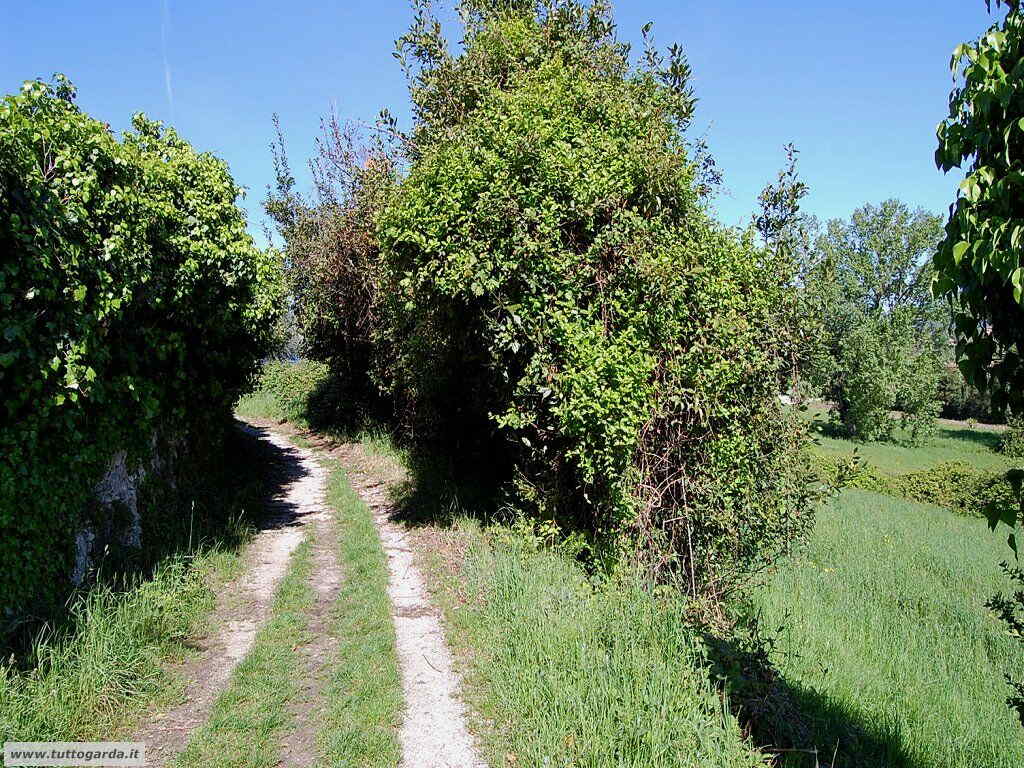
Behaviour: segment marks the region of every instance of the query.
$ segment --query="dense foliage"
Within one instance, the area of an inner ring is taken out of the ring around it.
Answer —
[[[151,450],[154,433],[214,440],[230,416],[231,406],[271,342],[279,298],[277,261],[254,248],[235,200],[239,193],[222,160],[196,152],[174,132],[137,114],[120,142],[106,126],[75,107],[73,86],[60,76],[54,85],[27,81],[20,93],[0,101],[0,305],[3,317],[0,350],[0,590],[5,617],[56,591],[74,560],[71,548],[92,490],[115,450],[127,449],[133,462]]]
[[[991,385],[999,402],[1011,405],[1014,410],[1024,410],[1024,266],[1021,256],[1021,243],[1024,236],[1024,198],[1019,194],[1024,170],[1024,66],[1024,19],[1017,0],[1003,3],[1008,6],[1007,17],[978,40],[958,46],[951,60],[952,73],[959,81],[950,96],[950,115],[938,128],[937,165],[944,171],[967,165],[967,173],[951,209],[945,237],[935,257],[935,293],[953,299],[957,307],[956,326],[961,367],[967,377],[982,386]]]
[[[566,521],[594,532],[638,536],[656,566],[676,565],[694,592],[725,592],[738,572],[770,562],[810,522],[797,452],[801,431],[783,412],[777,397],[789,338],[781,312],[792,276],[780,273],[772,253],[717,225],[706,212],[701,179],[682,135],[693,111],[686,61],[676,48],[665,61],[649,43],[644,67],[632,68],[627,48],[616,41],[608,4],[557,1],[536,9],[533,2],[460,4],[467,23],[464,53],[452,56],[425,8],[399,50],[416,58],[409,68],[417,123],[409,140],[410,170],[379,217],[383,278],[383,331],[396,350],[385,373],[417,437],[478,465],[508,467],[520,502],[542,518]]]
[[[949,63],[956,83],[949,99],[949,117],[938,126],[937,166],[944,171],[967,165],[967,173],[952,204],[945,238],[935,257],[935,294],[947,297],[954,306],[960,368],[971,383],[992,391],[993,402],[1018,414],[1024,412],[1024,260],[1020,244],[1024,235],[1024,203],[1019,189],[1024,177],[1024,88],[1024,17],[1018,0],[995,0],[994,5],[1006,7],[1006,16],[978,40],[957,46]],[[989,517],[993,529],[1002,521],[1014,530],[1024,513],[1021,472],[1017,469],[1006,476],[1015,487],[1016,498],[1001,509],[993,509]],[[1013,603],[998,596],[993,602],[1013,631],[1019,632],[1019,620],[1014,624]],[[1009,703],[1024,717],[1024,689],[1017,680]],[[1017,456],[1017,429],[1012,429],[1003,451]],[[1012,531],[1008,540],[1017,556],[1016,534]],[[1024,603],[1020,590],[1016,594],[1017,607]],[[1020,571],[1009,571],[1018,580]]]
[[[837,404],[835,413],[849,435],[862,440],[890,439],[897,425],[889,414],[899,409],[915,440],[932,434],[939,406],[938,389],[949,347],[948,314],[943,304],[932,298],[930,256],[941,235],[941,218],[923,211],[912,211],[902,202],[890,200],[876,206],[866,205],[854,212],[848,221],[832,220],[811,246],[802,283],[808,311],[822,319],[821,348],[807,371],[807,377],[818,391]]]
[[[946,461],[924,470],[899,474],[889,474],[866,462],[859,462],[853,467],[848,459],[817,455],[812,460],[818,477],[825,483],[871,491],[909,500],[944,507],[962,515],[979,516],[986,514],[988,510],[998,510],[1014,500],[1016,491],[1004,473],[980,470],[963,461]]]
[[[1001,452],[1010,457],[1020,459],[1024,458],[1024,415],[1018,415],[1010,418],[1008,424],[1009,428],[1003,436],[1000,447]]]
[[[309,360],[296,362],[271,361],[265,365],[252,391],[239,403],[239,410],[243,415],[250,411],[254,416],[275,418],[316,428],[337,427],[350,422],[353,405],[351,399],[353,387],[323,362]]]

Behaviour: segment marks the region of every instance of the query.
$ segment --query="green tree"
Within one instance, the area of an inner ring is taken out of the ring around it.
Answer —
[[[459,5],[467,25],[462,53],[451,55],[426,4],[398,48],[409,73],[416,123],[408,138],[409,171],[379,218],[386,343],[396,345],[388,377],[420,440],[475,467],[498,467],[523,506],[539,517],[585,528],[604,541],[634,542],[653,568],[678,570],[696,595],[720,595],[786,550],[812,519],[798,454],[802,434],[780,407],[778,393],[791,341],[784,315],[792,280],[769,250],[716,224],[707,214],[705,188],[684,133],[695,107],[685,57],[676,46],[663,57],[649,39],[639,67],[616,36],[608,4],[557,0],[542,3],[465,1]]]
[[[983,388],[990,385],[998,402],[1024,411],[1024,263],[1020,254],[1024,237],[1024,198],[1020,193],[1024,178],[1024,20],[1017,1],[999,0],[995,4],[1007,7],[1007,15],[978,40],[956,47],[950,66],[957,83],[950,96],[950,116],[939,125],[936,164],[944,171],[966,166],[966,176],[951,207],[945,236],[935,256],[935,292],[955,303],[959,364],[966,377]]]
[[[263,203],[282,240],[291,301],[288,316],[301,340],[300,352],[311,359],[328,363],[333,374],[330,380],[338,417],[350,417],[375,400],[377,392],[370,379],[378,360],[374,337],[379,311],[379,245],[375,228],[377,215],[389,187],[395,183],[395,166],[384,141],[368,141],[357,125],[341,123],[334,115],[322,121],[322,134],[317,143],[317,153],[310,164],[315,188],[311,200],[296,192],[282,134],[276,117],[277,140],[272,147],[276,181]]]
[[[934,299],[930,290],[932,271],[930,257],[941,237],[941,217],[919,210],[913,211],[904,203],[892,199],[877,206],[866,205],[856,210],[848,220],[831,220],[816,240],[802,284],[811,311],[822,318],[824,346],[808,376],[837,406],[837,416],[850,434],[866,440],[890,439],[894,426],[888,413],[899,408],[914,437],[927,436],[938,412],[938,381],[949,353],[949,315],[943,303]]]

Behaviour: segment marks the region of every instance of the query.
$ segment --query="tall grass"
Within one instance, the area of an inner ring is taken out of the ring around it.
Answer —
[[[460,572],[455,575],[436,557],[432,566],[454,644],[466,662],[470,698],[478,714],[476,722],[492,765],[666,768],[763,765],[763,757],[746,743],[720,692],[709,682],[702,644],[682,623],[683,602],[669,592],[657,597],[630,579],[596,585],[589,582],[579,565],[553,551],[534,551],[519,544],[516,535],[484,535],[474,523],[462,521],[457,534],[458,548],[468,547]]]
[[[767,627],[783,627],[778,644],[778,662],[786,681],[815,729],[816,745],[830,757],[838,742],[841,766],[906,766],[916,768],[1016,768],[1024,764],[1024,735],[1004,702],[1007,693],[1003,672],[1021,665],[1020,650],[983,606],[988,596],[1005,587],[997,564],[1010,554],[1003,537],[990,534],[982,521],[952,516],[945,510],[860,491],[847,491],[820,511],[814,539],[806,552],[783,567],[757,599]],[[788,762],[795,765],[812,764],[793,755]]]
[[[70,606],[71,632],[42,634],[34,645],[27,669],[12,662],[0,668],[0,740],[51,741],[89,740],[108,737],[125,727],[147,704],[168,690],[162,662],[186,652],[186,640],[198,631],[214,603],[215,585],[230,575],[238,566],[238,556],[231,551],[207,550],[193,556],[173,558],[158,568],[151,578],[120,592],[101,586],[80,597]]]

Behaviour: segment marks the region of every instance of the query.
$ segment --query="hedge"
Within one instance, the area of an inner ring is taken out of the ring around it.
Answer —
[[[0,403],[0,610],[8,620],[57,598],[68,581],[74,536],[89,521],[88,503],[114,452],[125,449],[133,467],[149,457],[155,444],[174,438],[215,445],[229,419],[233,403],[272,341],[280,300],[280,270],[275,256],[255,248],[235,200],[240,192],[221,159],[196,151],[174,131],[139,114],[119,141],[107,126],[76,108],[74,87],[59,75],[53,85],[32,80],[0,103],[0,311]]]
[[[1006,473],[981,471],[964,462],[943,462],[923,471],[893,475],[885,474],[869,464],[861,463],[852,468],[850,458],[813,454],[812,459],[814,469],[821,481],[833,486],[838,484],[947,508],[959,514],[985,517],[989,510],[1019,508],[1020,502],[1012,484]]]

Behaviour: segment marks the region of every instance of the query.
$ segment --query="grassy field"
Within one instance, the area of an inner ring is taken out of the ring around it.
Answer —
[[[447,542],[426,559],[449,627],[449,639],[463,661],[475,723],[491,765],[609,768],[730,767],[763,765],[763,757],[745,742],[721,695],[709,681],[701,643],[681,622],[683,606],[678,597],[668,593],[656,598],[626,578],[613,583],[591,584],[577,563],[552,551],[531,551],[519,537],[493,528],[485,536],[476,522],[462,520],[454,529],[440,534]],[[453,572],[450,546],[459,551],[460,570]]]
[[[860,443],[838,436],[827,420],[827,413],[819,403],[809,407],[808,415],[815,418],[814,435],[818,443],[815,449],[824,454],[834,456],[850,456],[856,451],[863,460],[884,473],[901,474],[927,469],[940,463],[956,461],[965,462],[980,470],[1001,470],[1009,467],[1009,463],[998,451],[1001,435],[999,429],[977,426],[972,428],[965,422],[940,421],[937,434],[920,445],[910,445],[908,433],[901,429],[896,429],[894,442]]]
[[[859,491],[848,491],[821,510],[810,549],[784,566],[757,599],[767,627],[782,627],[777,658],[786,681],[814,722],[819,748],[830,756],[837,739],[849,759],[838,765],[905,766],[916,768],[1007,768],[1024,766],[1024,733],[1003,702],[1006,695],[1003,672],[1021,665],[1020,649],[982,605],[988,597],[1006,587],[997,565],[1010,554],[1003,536],[990,534],[982,521],[954,517],[944,510]]]
[[[828,455],[841,456],[851,456],[855,450],[868,463],[885,473],[900,474],[926,469],[942,462],[961,461],[983,470],[999,470],[1009,468],[1009,463],[997,450],[1000,438],[999,433],[993,431],[963,427],[940,426],[937,435],[918,447],[903,443],[860,443],[830,435],[819,431],[815,435],[818,442],[817,450]]]

